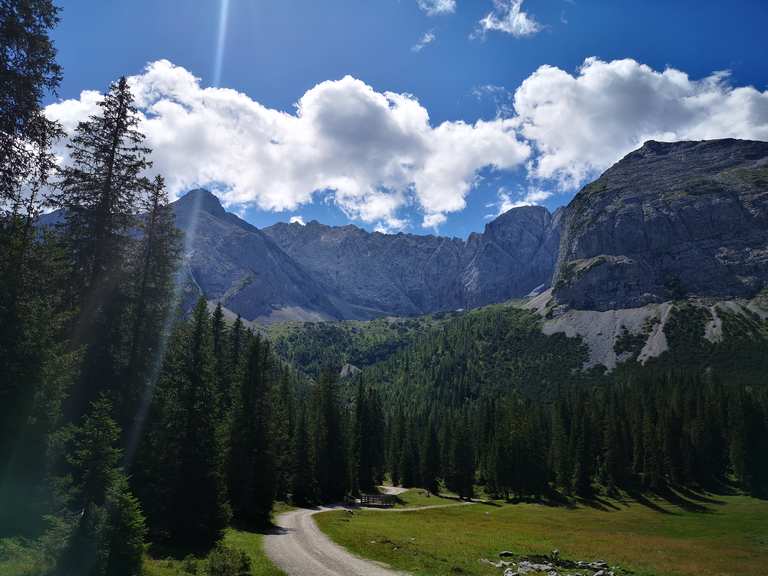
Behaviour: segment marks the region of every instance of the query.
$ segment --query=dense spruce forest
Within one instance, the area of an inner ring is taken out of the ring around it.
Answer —
[[[80,124],[67,145],[71,163],[58,168],[51,146],[62,137],[61,128],[44,116],[41,101],[62,79],[49,35],[59,16],[50,0],[0,2],[0,53],[3,76],[0,102],[0,536],[23,536],[39,543],[55,574],[139,574],[148,541],[193,551],[214,547],[231,521],[262,529],[268,525],[276,499],[300,505],[341,501],[386,481],[472,497],[479,488],[488,496],[512,499],[575,494],[587,498],[601,491],[664,490],[666,486],[733,487],[764,495],[768,479],[768,395],[759,366],[744,379],[673,363],[606,374],[581,370],[587,351],[579,340],[541,334],[534,314],[504,306],[422,320],[378,321],[349,330],[326,325],[304,327],[322,338],[291,339],[290,332],[273,334],[277,345],[202,299],[188,316],[180,312],[177,279],[183,241],[175,227],[162,177],[147,178],[151,152],[145,145],[129,84],[124,77],[107,88],[96,114]],[[41,212],[63,208],[64,223],[45,230],[34,225]],[[362,364],[363,371],[339,380],[339,368],[348,362]]]

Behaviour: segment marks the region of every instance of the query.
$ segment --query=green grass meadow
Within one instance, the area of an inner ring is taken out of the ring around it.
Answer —
[[[2,538],[0,542],[0,576],[37,576],[50,573],[53,567],[43,552],[39,542],[18,538]],[[192,555],[174,550],[163,550],[150,546],[145,557],[144,566],[144,576],[187,576],[191,574],[204,575],[207,555],[203,554]],[[263,551],[263,533],[231,527],[225,531],[223,542],[226,546],[245,552],[251,560],[251,576],[284,576],[283,572],[274,566]],[[275,515],[293,509],[282,503],[276,503],[274,511]]]
[[[689,495],[674,501],[648,498],[632,499],[601,499],[569,506],[552,506],[544,504],[509,504],[491,503],[398,513],[374,511],[328,512],[315,517],[318,524],[333,540],[360,555],[418,575],[433,576],[448,574],[482,575],[501,574],[499,570],[482,563],[481,558],[497,560],[499,551],[508,550],[518,554],[544,554],[559,548],[562,557],[577,560],[602,560],[632,571],[638,576],[759,576],[768,574],[768,501],[743,496]],[[405,502],[427,499],[409,492],[400,496]],[[432,496],[429,503],[439,503]]]
[[[252,576],[282,576],[283,572],[274,566],[266,556],[263,550],[263,534],[234,528],[228,528],[222,541],[226,545],[235,549],[241,550],[247,554],[251,560],[252,566]],[[189,574],[189,570],[184,569],[191,564],[190,560],[173,557],[160,558],[149,554],[145,561],[145,576],[179,576]],[[205,574],[203,568],[205,561],[205,557],[193,557],[191,563],[197,565],[197,574]]]

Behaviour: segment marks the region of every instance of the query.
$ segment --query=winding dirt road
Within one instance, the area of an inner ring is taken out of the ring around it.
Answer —
[[[312,509],[299,509],[281,514],[274,520],[278,530],[264,537],[264,550],[271,561],[289,576],[404,576],[403,572],[398,572],[385,565],[357,557],[332,541],[319,530],[311,516],[324,511],[346,509],[340,506]],[[405,512],[471,504],[472,502],[409,508],[381,510],[382,513],[395,512]],[[395,487],[381,487],[385,493],[396,495],[406,490]]]

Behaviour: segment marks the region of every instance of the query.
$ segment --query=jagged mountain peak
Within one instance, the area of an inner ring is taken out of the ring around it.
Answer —
[[[180,209],[185,209],[205,212],[217,217],[223,217],[227,214],[218,197],[208,190],[203,188],[198,188],[189,191],[178,199],[174,204]]]

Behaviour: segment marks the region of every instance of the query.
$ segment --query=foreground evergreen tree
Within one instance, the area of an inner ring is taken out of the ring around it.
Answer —
[[[144,518],[139,505],[119,467],[121,453],[117,446],[120,436],[119,426],[111,417],[112,405],[102,398],[92,404],[81,425],[74,430],[72,444],[67,456],[67,462],[72,472],[73,485],[71,506],[76,520],[75,528],[57,567],[57,573],[63,576],[104,576],[141,574],[144,548],[143,539],[146,531]]]
[[[133,273],[131,298],[132,304],[132,324],[127,366],[123,380],[121,419],[126,425],[131,425],[132,443],[136,443],[144,413],[149,402],[162,359],[174,306],[174,283],[180,255],[180,232],[176,229],[174,214],[169,202],[163,178],[158,175],[151,184],[149,196],[142,204],[143,212],[140,227],[143,233],[136,252],[135,262],[131,263]]]
[[[264,526],[269,523],[275,491],[275,467],[271,444],[273,369],[270,351],[267,343],[256,337],[251,343],[244,376],[240,386],[241,399],[232,426],[232,446],[230,468],[230,492],[235,516],[242,520]]]
[[[231,517],[231,512],[227,496],[226,455],[223,428],[215,410],[218,400],[216,392],[213,351],[210,319],[205,300],[200,299],[193,312],[188,331],[178,392],[180,413],[170,413],[168,417],[181,419],[180,437],[178,438],[177,471],[169,475],[173,482],[170,488],[173,514],[170,538],[176,543],[194,547],[210,547],[220,538]]]
[[[325,502],[337,502],[343,500],[348,488],[348,478],[346,452],[347,443],[344,434],[345,425],[343,421],[336,389],[336,376],[329,370],[325,370],[314,392],[311,400],[314,410],[313,421],[314,462],[319,498]]]
[[[70,348],[67,341],[69,322],[72,314],[66,288],[66,271],[63,249],[55,236],[45,235],[40,241],[32,243],[27,251],[26,265],[17,271],[15,280],[23,283],[24,289],[14,301],[10,310],[6,308],[0,321],[1,340],[0,349],[0,533],[34,533],[39,528],[49,500],[47,496],[48,454],[52,436],[63,423],[63,405],[74,378],[78,361],[78,351]],[[5,293],[10,276],[0,275],[0,291]]]
[[[354,423],[352,430],[352,445],[351,449],[352,467],[352,491],[373,492],[377,484],[381,481],[383,474],[384,436],[384,421],[378,397],[373,389],[366,389],[361,377],[358,381],[355,403]]]
[[[103,538],[106,549],[106,558],[104,574],[108,576],[137,576],[143,573],[144,541],[147,531],[144,516],[139,502],[132,493],[124,476],[119,476],[108,491],[106,501],[107,515],[105,531]]]
[[[292,461],[293,454],[292,445],[292,436],[295,425],[295,391],[297,383],[286,366],[278,370],[278,385],[272,387],[270,404],[272,408],[271,413],[269,437],[269,446],[273,459],[275,472],[274,476],[275,498],[281,501],[288,501],[293,468]]]
[[[0,111],[0,214],[4,219],[24,214],[34,217],[35,213],[24,208],[35,205],[36,198],[24,197],[22,185],[46,175],[52,163],[50,142],[61,134],[60,127],[44,115],[42,101],[46,93],[55,93],[61,80],[61,70],[55,59],[56,51],[49,34],[59,21],[59,10],[51,0],[3,0],[0,4]]]
[[[90,401],[107,390],[109,384],[120,381],[121,372],[124,368],[129,335],[123,326],[130,323],[130,299],[127,288],[130,284],[128,258],[135,241],[132,232],[137,223],[136,216],[141,206],[140,199],[152,188],[142,172],[151,165],[147,157],[150,150],[143,145],[144,136],[137,130],[139,119],[127,81],[124,77],[112,85],[99,104],[99,112],[79,124],[69,144],[70,163],[64,168],[57,191],[49,201],[53,207],[63,209],[66,220],[66,238],[71,250],[73,276],[72,283],[79,298],[80,312],[75,332],[77,344],[85,346],[81,384],[72,394],[73,414],[78,415]]]
[[[68,349],[65,339],[69,302],[66,295],[62,254],[57,239],[48,234],[41,238],[33,226],[44,200],[41,193],[54,166],[54,158],[50,145],[61,133],[60,126],[44,117],[42,101],[46,93],[55,93],[61,78],[60,69],[55,60],[56,51],[48,34],[58,21],[58,10],[50,0],[5,0],[0,3],[0,531],[35,530],[43,506],[46,446],[50,435],[60,422],[60,405],[72,376],[75,357]]]
[[[315,468],[310,442],[306,412],[301,406],[297,415],[293,436],[292,459],[292,472],[290,480],[290,489],[292,502],[299,506],[305,506],[315,503],[317,499],[317,488],[315,478]]]

